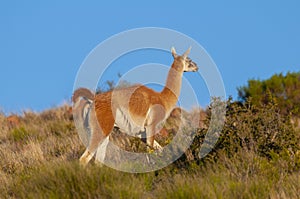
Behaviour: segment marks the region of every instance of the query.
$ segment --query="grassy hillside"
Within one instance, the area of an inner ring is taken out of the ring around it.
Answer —
[[[207,118],[204,125],[196,131],[196,136],[192,145],[181,158],[168,167],[158,171],[142,174],[134,174],[124,173],[105,167],[100,167],[92,163],[85,168],[79,167],[78,160],[84,149],[76,132],[68,106],[59,107],[40,113],[25,112],[22,116],[7,118],[4,114],[0,114],[0,198],[154,198],[300,198],[300,130],[291,124],[289,117],[280,115],[275,104],[269,104],[263,107],[257,108],[249,102],[243,104],[227,102],[227,116],[225,125],[220,137],[213,151],[203,159],[199,159],[198,153],[206,132],[205,126],[209,124],[210,110],[207,110]],[[160,142],[165,142],[175,133],[174,128],[168,127],[169,134],[161,137]],[[170,119],[167,125],[171,125],[176,120]],[[190,113],[190,117],[198,112]]]

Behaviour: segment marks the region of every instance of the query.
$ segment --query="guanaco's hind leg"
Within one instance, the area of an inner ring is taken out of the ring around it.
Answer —
[[[92,153],[87,149],[86,149],[82,156],[80,158],[80,164],[84,166],[86,166],[88,163],[93,157],[95,153],[96,152]]]
[[[108,135],[108,132],[107,134],[103,133],[103,131],[100,127],[96,116],[94,106],[93,106],[91,111],[90,114],[89,123],[89,127],[91,132],[91,136],[89,141],[88,146],[86,150],[83,154],[80,159],[80,164],[85,165],[92,159],[96,152],[98,148],[98,147]]]
[[[102,161],[103,162],[105,158],[106,150],[107,145],[109,141],[109,136],[103,138],[97,139],[99,138],[92,138],[91,141],[94,142],[93,144],[89,146],[83,154],[80,159],[80,164],[85,166],[85,164],[86,166],[91,159],[92,159],[96,152],[97,150],[98,152],[96,153],[101,153],[99,156]]]
[[[92,159],[95,154],[100,143],[102,143],[105,137],[106,136],[102,135],[101,130],[99,133],[99,131],[97,132],[92,132],[91,138],[89,144],[87,148],[83,154],[80,159],[80,164],[84,165],[88,164],[88,162]]]

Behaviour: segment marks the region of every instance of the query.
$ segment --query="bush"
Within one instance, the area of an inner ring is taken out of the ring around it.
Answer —
[[[275,99],[282,114],[287,115],[292,114],[300,117],[300,72],[295,72],[291,73],[289,72],[285,75],[281,74],[283,73],[273,75],[272,77],[266,80],[256,80],[252,79],[248,81],[248,86],[243,86],[238,88],[239,99],[243,102],[247,101],[250,98],[252,98],[252,103],[256,105],[266,104]]]
[[[279,159],[278,157],[285,158],[292,167],[286,168],[289,170],[299,170],[300,166],[299,162],[300,138],[299,133],[292,126],[289,117],[281,115],[278,107],[273,103],[269,103],[261,107],[252,104],[250,100],[244,103],[236,102],[231,102],[231,99],[227,103],[226,120],[223,128],[221,132],[216,132],[220,135],[211,153],[203,159],[199,159],[199,153],[208,129],[198,129],[194,141],[190,148],[190,152],[192,153],[197,164],[201,164],[209,162],[220,162],[220,156],[224,155],[228,158],[234,158],[238,155],[248,154],[252,154],[271,160]],[[208,117],[206,121],[207,125],[215,125],[210,123],[211,107],[208,111]],[[185,160],[184,156],[181,161]]]

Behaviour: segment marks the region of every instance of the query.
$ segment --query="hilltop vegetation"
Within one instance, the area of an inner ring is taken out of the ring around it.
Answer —
[[[243,86],[238,88],[239,97],[241,101],[245,101],[250,98],[253,104],[258,105],[265,105],[272,100],[275,101],[280,110],[282,114],[286,115],[290,114],[295,115],[299,117],[300,115],[300,72],[289,72],[285,75],[281,74],[275,74],[270,78],[266,80],[261,80],[249,79],[247,86]]]
[[[219,138],[212,151],[204,158],[200,159],[198,155],[210,122],[211,112],[210,106],[202,112],[201,123],[200,127],[194,130],[195,139],[190,147],[181,158],[162,170],[143,174],[130,174],[114,170],[105,166],[101,167],[93,163],[84,168],[79,166],[78,159],[85,149],[78,137],[68,105],[45,111],[41,113],[25,112],[20,116],[15,116],[15,119],[8,119],[5,115],[0,113],[0,198],[300,198],[300,130],[297,123],[292,123],[292,116],[283,112],[275,95],[270,95],[270,100],[257,104],[256,100],[248,97],[241,102],[235,102],[230,99],[226,102],[226,121]],[[160,143],[167,143],[172,141],[172,136],[176,134],[178,115],[174,114],[165,125],[167,133],[162,136],[157,137]],[[195,114],[200,114],[198,110],[185,114],[190,118],[194,118]],[[140,142],[136,138],[133,142]],[[131,145],[124,148],[132,147]]]

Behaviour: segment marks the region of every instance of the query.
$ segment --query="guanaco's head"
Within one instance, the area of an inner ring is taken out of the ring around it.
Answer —
[[[190,54],[191,46],[184,54],[180,55],[177,55],[177,54],[174,47],[172,47],[171,52],[174,59],[174,62],[172,66],[173,67],[177,70],[179,71],[186,72],[193,71],[191,72],[196,72],[198,69],[198,67],[196,63],[191,60],[188,56],[189,52]]]

